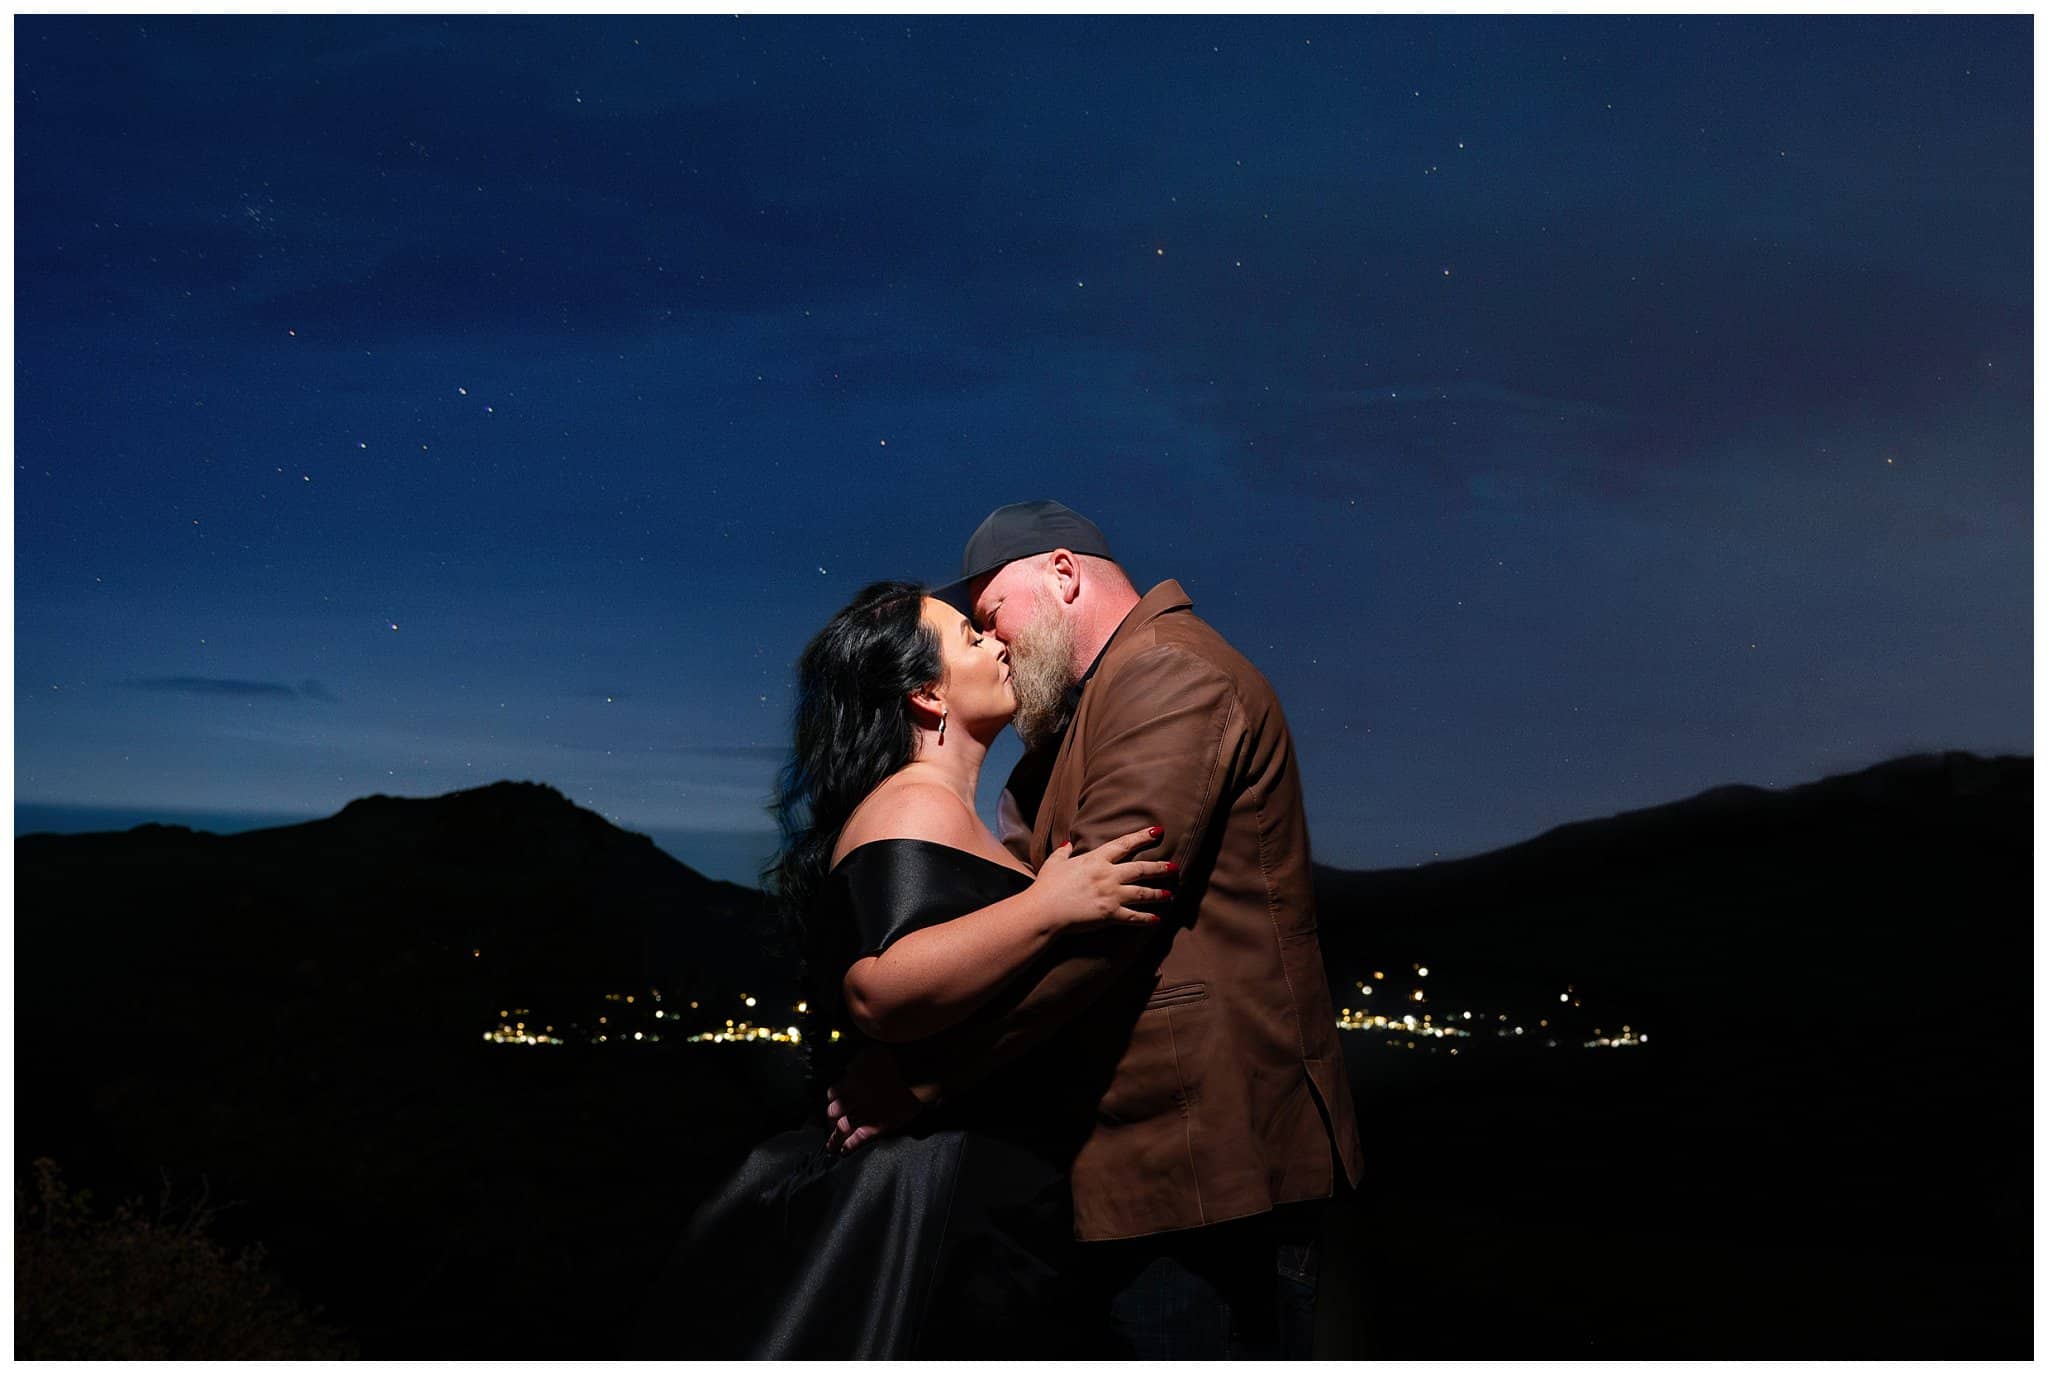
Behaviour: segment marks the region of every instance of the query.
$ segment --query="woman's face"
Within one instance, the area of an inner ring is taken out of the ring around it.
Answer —
[[[1010,687],[1009,654],[1003,640],[976,632],[967,617],[938,598],[926,597],[922,617],[939,637],[944,668],[943,692],[951,728],[991,724],[998,730],[1016,711],[1016,698]]]

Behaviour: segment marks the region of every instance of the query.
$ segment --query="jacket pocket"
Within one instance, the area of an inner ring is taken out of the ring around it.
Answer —
[[[1098,1120],[1118,1126],[1185,1118],[1201,1099],[1214,1010],[1209,1006],[1208,987],[1203,983],[1171,985],[1158,992],[1173,1001],[1157,1001],[1131,1024],[1130,1041],[1098,1106]]]
[[[1203,980],[1164,986],[1155,990],[1148,999],[1145,1006],[1145,1011],[1206,999],[1209,995],[1208,985]]]

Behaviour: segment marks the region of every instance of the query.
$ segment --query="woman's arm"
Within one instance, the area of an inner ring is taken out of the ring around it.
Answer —
[[[1077,859],[1066,845],[1051,854],[1028,890],[986,907],[900,937],[879,954],[856,960],[844,976],[843,989],[850,1018],[864,1034],[886,1043],[915,1040],[956,1024],[1034,961],[1063,932],[1111,925],[1156,927],[1157,916],[1132,910],[1132,904],[1164,900],[1168,890],[1137,886],[1134,880],[1173,873],[1168,861],[1129,861],[1126,856],[1157,839],[1149,829],[1134,832]],[[885,829],[966,850],[974,847],[978,822],[963,813],[958,799],[939,787],[902,787]]]

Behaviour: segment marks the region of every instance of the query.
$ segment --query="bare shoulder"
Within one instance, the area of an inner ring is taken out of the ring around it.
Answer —
[[[970,850],[980,850],[980,822],[950,789],[940,784],[912,779],[892,778],[884,781],[861,803],[843,829],[833,851],[833,864],[857,846],[884,839],[918,839]]]

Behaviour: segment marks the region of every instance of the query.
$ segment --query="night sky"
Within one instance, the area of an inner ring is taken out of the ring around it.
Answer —
[[[1049,495],[1094,517],[1141,589],[1170,576],[1279,689],[1296,734],[1318,859],[1363,868],[1469,853],[1730,782],[1785,786],[1923,748],[2031,753],[2032,19],[2001,18],[609,19],[21,17],[15,20],[16,802],[177,814],[322,816],[371,791],[423,796],[506,778],[539,780],[721,877],[748,877],[804,641],[867,580],[952,577],[964,538],[994,505]],[[986,803],[1017,751],[1008,736],[983,782]]]

